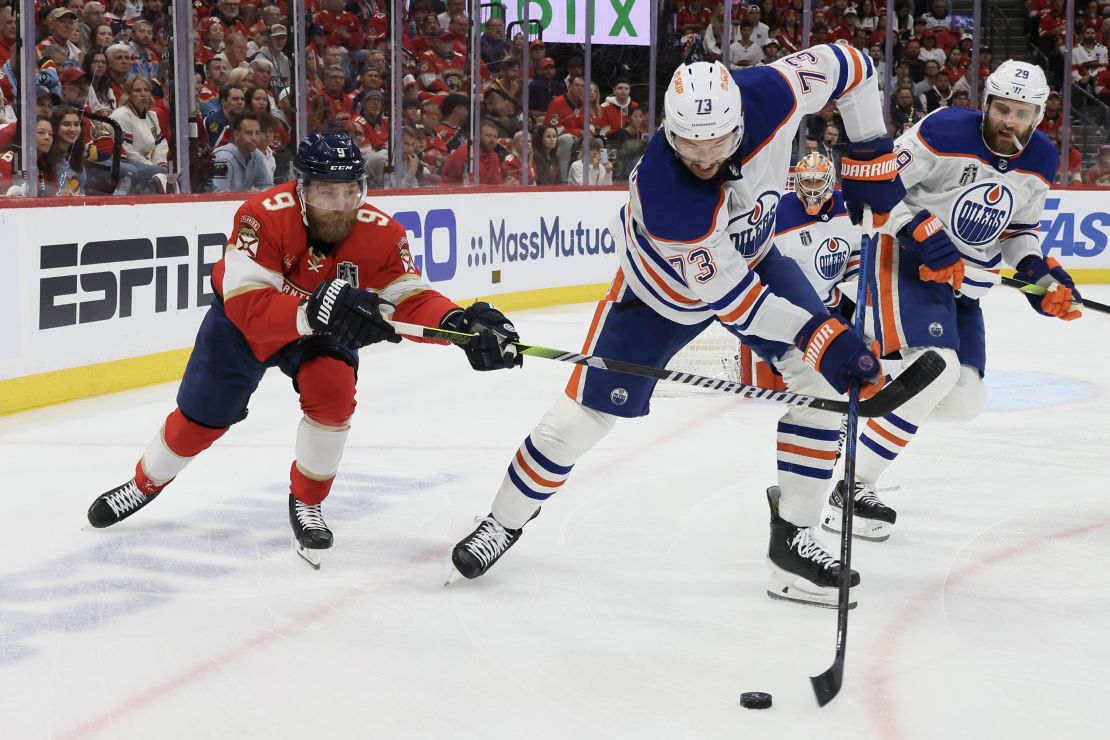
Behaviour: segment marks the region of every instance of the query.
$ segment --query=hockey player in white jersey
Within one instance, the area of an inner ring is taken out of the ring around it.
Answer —
[[[936,110],[897,139],[897,157],[907,196],[892,212],[887,234],[880,241],[870,285],[876,299],[875,332],[885,355],[900,352],[905,364],[931,347],[944,357],[948,368],[934,383],[890,415],[869,420],[861,429],[857,451],[855,496],[872,496],[879,477],[906,447],[925,420],[965,421],[975,417],[984,406],[985,332],[979,301],[993,283],[965,274],[965,264],[995,272],[1006,264],[1016,269],[1018,279],[1047,289],[1043,297],[1026,295],[1037,312],[1067,321],[1080,317],[1083,304],[1071,278],[1055,260],[1042,257],[1037,233],[1044,203],[1057,169],[1058,152],[1044,133],[1035,130],[1043,116],[1049,91],[1043,70],[1029,63],[1007,60],[985,82],[983,111],[953,107]],[[824,525],[838,531],[845,493],[842,482],[833,491]],[[873,525],[856,504],[854,533]]]
[[[799,365],[807,360],[833,390],[844,393],[852,379],[864,380],[864,394],[878,389],[878,360],[838,317],[830,315],[794,262],[772,246],[775,215],[784,186],[794,134],[803,118],[836,99],[852,142],[845,160],[857,165],[843,189],[851,211],[870,206],[881,221],[903,196],[891,140],[885,134],[874,69],[868,57],[849,47],[826,45],[794,54],[772,64],[731,73],[720,63],[699,62],[680,65],[665,94],[666,122],[630,178],[630,199],[619,215],[620,268],[606,297],[599,303],[588,331],[583,352],[660,367],[715,319],[770,359],[791,355]],[[470,579],[480,576],[518,540],[524,526],[567,479],[579,457],[599,442],[619,418],[647,415],[655,380],[578,366],[565,391],[519,448],[494,499],[491,513],[453,549],[452,561],[459,574]],[[781,588],[791,592],[797,584],[799,597],[836,587],[841,565],[814,537],[824,499],[824,489],[807,499],[770,496],[772,518],[768,560]]]

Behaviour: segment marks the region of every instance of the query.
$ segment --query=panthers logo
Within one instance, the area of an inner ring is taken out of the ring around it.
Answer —
[[[987,180],[971,186],[958,197],[953,206],[949,221],[951,230],[958,239],[970,246],[983,246],[995,241],[1009,222],[1013,214],[1014,206],[1014,195],[1006,185],[996,180]]]

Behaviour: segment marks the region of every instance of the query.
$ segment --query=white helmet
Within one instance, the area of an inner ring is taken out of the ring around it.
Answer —
[[[836,173],[834,165],[828,158],[817,152],[811,152],[803,157],[795,167],[795,193],[804,206],[808,215],[817,216],[832,196],[835,187]]]
[[[676,145],[676,137],[693,141],[716,139],[731,134],[731,138],[725,140],[720,149],[713,152],[721,160],[727,159],[738,147],[743,134],[743,120],[739,88],[726,67],[718,61],[682,64],[676,70],[666,91],[664,101],[665,113],[664,130],[668,141],[681,157],[680,145]]]
[[[1026,62],[1010,59],[1002,63],[986,80],[984,86],[983,108],[984,112],[988,111],[992,96],[1034,105],[1036,109],[1029,136],[1043,119],[1050,90],[1043,69],[1038,66]],[[1025,142],[1019,142],[1020,148],[1028,143],[1028,136]]]

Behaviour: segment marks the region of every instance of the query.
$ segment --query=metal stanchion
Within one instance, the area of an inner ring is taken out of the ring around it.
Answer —
[[[307,66],[304,59],[307,47],[307,33],[304,0],[293,0],[291,22],[294,45],[293,50],[293,84],[295,88],[293,92],[296,110],[295,115],[296,130],[292,140],[297,143],[308,135],[307,100]]]
[[[531,39],[531,26],[529,15],[530,2],[525,2],[520,5],[521,11],[521,27],[525,34],[525,42],[522,52],[522,63],[521,67],[522,81],[521,106],[522,106],[521,119],[522,144],[521,159],[521,185],[529,185],[529,136],[531,127],[529,125],[530,118],[529,107],[529,78]]]
[[[1066,0],[1065,18],[1069,20],[1066,24],[1063,65],[1062,99],[1063,111],[1063,122],[1061,133],[1060,150],[1061,168],[1060,173],[1061,185],[1065,187],[1069,186],[1071,139],[1070,130],[1072,98],[1072,79],[1071,75],[1074,44],[1074,24],[1071,19],[1075,19],[1075,0]]]
[[[584,72],[585,80],[583,100],[583,125],[581,158],[583,169],[581,185],[589,185],[589,160],[591,112],[592,48],[592,41],[595,0],[586,0],[585,40],[584,51]]]
[[[722,64],[724,64],[726,68],[730,68],[730,53],[731,35],[733,12],[733,0],[724,0],[723,7],[723,13],[722,36],[719,40]]]
[[[399,187],[406,165],[402,149],[403,109],[404,92],[403,87],[404,53],[402,42],[402,32],[404,21],[403,10],[397,6],[391,14],[389,31],[391,40],[389,52],[390,90],[390,128],[392,177],[385,180],[393,188]]]
[[[17,52],[20,56],[19,92],[21,96],[18,103],[21,131],[22,160],[25,182],[25,197],[38,197],[38,177],[36,136],[37,100],[37,71],[35,41],[36,36],[34,2],[21,3],[19,26],[19,48]]]
[[[177,159],[177,179],[179,192],[191,193],[191,167],[189,151],[191,132],[199,136],[202,132],[190,131],[190,124],[194,103],[193,49],[191,44],[192,6],[183,0],[178,0],[172,5],[174,65],[173,96],[174,136]]]

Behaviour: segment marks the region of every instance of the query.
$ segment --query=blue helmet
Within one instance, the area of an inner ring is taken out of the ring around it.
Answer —
[[[312,133],[299,144],[292,166],[300,179],[339,182],[362,182],[365,178],[365,164],[361,152],[346,132]]]

